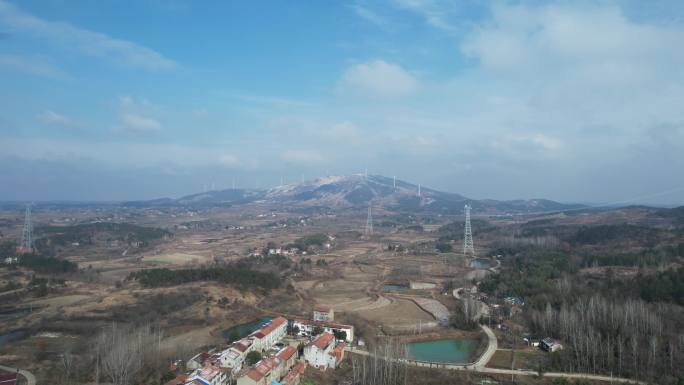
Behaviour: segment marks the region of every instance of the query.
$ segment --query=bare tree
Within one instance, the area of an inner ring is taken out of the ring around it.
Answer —
[[[74,357],[71,351],[71,347],[67,345],[67,347],[63,353],[60,358],[60,368],[62,371],[63,379],[63,383],[67,385],[71,384],[71,378],[73,373],[74,365]]]
[[[97,362],[101,373],[115,385],[130,385],[146,365],[154,365],[160,357],[160,348],[161,332],[152,330],[149,326],[135,328],[114,324],[102,332],[97,340],[96,347]]]
[[[352,372],[354,385],[401,385],[406,383],[407,377],[406,351],[403,345],[392,340],[388,340],[372,349],[371,354],[367,356],[361,355],[356,355],[352,356]]]

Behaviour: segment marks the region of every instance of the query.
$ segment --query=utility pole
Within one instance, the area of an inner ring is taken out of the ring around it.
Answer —
[[[418,195],[420,198],[421,194],[421,184],[418,184]]]
[[[394,176],[393,179],[393,189],[397,190],[396,189],[396,176]]]

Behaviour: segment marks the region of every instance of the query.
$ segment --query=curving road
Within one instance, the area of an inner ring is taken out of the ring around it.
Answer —
[[[520,370],[489,368],[485,366],[498,349],[498,344],[496,336],[490,328],[484,325],[480,325],[482,329],[488,337],[488,347],[475,363],[463,364],[449,364],[425,362],[410,360],[405,361],[410,365],[424,367],[454,370],[471,371],[490,374],[521,375],[522,376],[538,376],[540,372],[528,370]],[[546,372],[542,376],[549,377],[559,377],[573,379],[582,379],[615,383],[620,383],[646,385],[648,383],[631,379],[582,373]],[[344,349],[351,353],[369,356],[372,355],[367,351],[348,346]]]
[[[10,372],[15,372],[24,377],[25,378],[28,385],[35,385],[36,383],[35,376],[31,373],[25,370],[0,365],[0,369]]]
[[[481,329],[484,331],[488,338],[488,344],[486,349],[476,362],[474,363],[475,367],[483,369],[498,349],[498,341],[496,336],[493,332],[489,327],[484,325],[480,325]]]

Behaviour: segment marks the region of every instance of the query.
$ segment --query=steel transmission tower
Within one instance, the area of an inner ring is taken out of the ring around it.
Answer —
[[[473,243],[471,223],[470,215],[471,209],[470,205],[466,204],[464,208],[465,218],[464,243],[463,253],[465,257],[469,254],[473,257],[475,257],[475,252]]]
[[[27,204],[25,214],[25,220],[23,228],[21,245],[22,251],[28,253],[33,252],[34,248],[33,235],[33,227],[31,219],[31,213],[30,206]]]
[[[364,232],[365,235],[372,235],[373,231],[372,209],[372,203],[369,203],[368,211],[367,216],[367,220]]]

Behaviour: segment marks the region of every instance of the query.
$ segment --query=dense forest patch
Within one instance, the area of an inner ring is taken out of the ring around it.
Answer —
[[[149,287],[161,287],[174,286],[197,281],[214,281],[222,283],[234,285],[242,289],[257,288],[268,290],[280,287],[281,281],[278,275],[271,273],[266,273],[231,265],[217,266],[192,269],[184,269],[172,270],[164,268],[142,270],[137,272],[129,273],[128,280],[137,280],[142,286]]]
[[[38,248],[43,248],[54,245],[65,246],[77,242],[80,244],[93,244],[96,238],[103,238],[107,240],[116,240],[127,243],[140,242],[144,245],[172,234],[169,231],[158,228],[140,226],[128,223],[111,223],[100,222],[96,223],[81,224],[70,226],[41,226],[36,228],[36,235],[40,238],[36,241]]]

